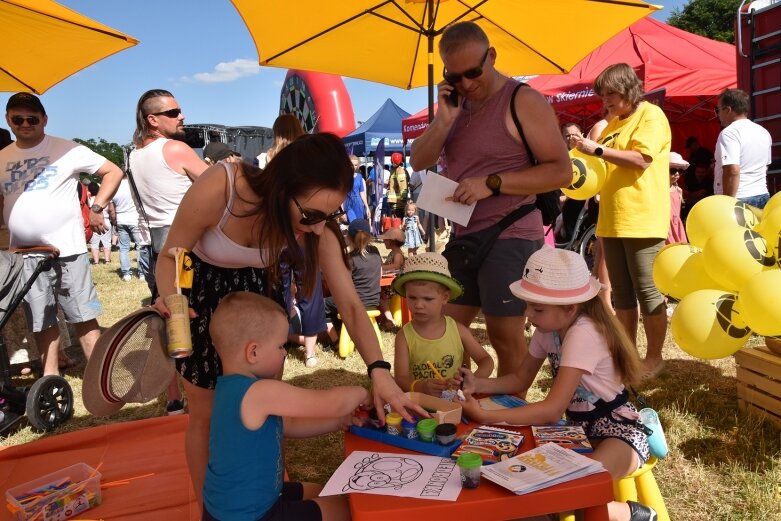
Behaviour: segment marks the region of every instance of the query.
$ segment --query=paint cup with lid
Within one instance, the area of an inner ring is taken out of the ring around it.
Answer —
[[[438,443],[443,445],[447,445],[451,443],[455,440],[456,434],[456,426],[451,423],[444,423],[436,426],[435,432]]]
[[[418,439],[417,423],[417,419],[413,417],[412,421],[403,420],[401,424],[403,436],[408,439]]]
[[[468,452],[460,455],[457,459],[457,464],[460,470],[462,488],[473,489],[479,487],[481,474],[480,471],[482,463],[481,457],[477,454]]]
[[[403,417],[399,413],[395,412],[391,412],[386,415],[386,432],[391,435],[400,436],[402,435],[402,426],[401,426]]]
[[[428,442],[433,442],[436,428],[437,428],[437,424],[436,420],[432,419],[423,419],[418,422],[417,427],[417,432],[419,437],[421,441]]]

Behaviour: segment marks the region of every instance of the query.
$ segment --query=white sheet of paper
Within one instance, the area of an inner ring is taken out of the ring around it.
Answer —
[[[362,493],[437,500],[456,501],[461,490],[460,472],[453,459],[419,454],[402,454],[355,451],[349,455],[333,474],[319,496],[327,496],[358,492]]]
[[[426,178],[424,182],[416,204],[420,208],[426,211],[446,218],[463,226],[467,226],[476,204],[466,205],[456,202],[445,200],[453,195],[458,183],[438,174],[430,173]]]

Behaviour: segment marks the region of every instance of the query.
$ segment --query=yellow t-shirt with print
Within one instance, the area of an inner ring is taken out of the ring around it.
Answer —
[[[414,380],[427,379],[436,379],[437,375],[431,370],[426,362],[430,361],[446,380],[453,378],[463,363],[463,354],[464,350],[456,322],[450,316],[445,316],[446,324],[446,330],[442,337],[435,339],[426,339],[417,334],[411,321],[402,327],[409,350],[409,370]]]
[[[615,165],[606,161],[607,177],[600,193],[599,215],[597,225],[597,235],[601,237],[642,238],[667,238],[670,220],[669,175],[669,155],[671,143],[671,133],[669,123],[662,110],[656,105],[642,101],[636,111],[625,119],[613,118],[608,124],[599,139],[600,144],[611,149],[637,151],[654,159],[646,170]]]

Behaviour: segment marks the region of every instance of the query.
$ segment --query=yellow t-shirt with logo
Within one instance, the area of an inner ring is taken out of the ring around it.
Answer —
[[[671,133],[669,123],[662,110],[656,105],[642,101],[636,111],[625,119],[612,118],[598,140],[606,148],[637,151],[654,159],[646,170],[620,166],[606,161],[607,177],[600,194],[599,216],[597,226],[597,235],[601,237],[642,238],[667,238],[670,220],[669,173],[669,155],[671,143]]]
[[[414,380],[427,379],[436,379],[437,375],[431,370],[426,362],[430,361],[446,380],[453,378],[463,363],[463,354],[464,350],[456,322],[450,316],[445,316],[446,324],[446,330],[442,337],[435,339],[426,339],[418,335],[411,321],[402,327],[409,350],[409,370]]]

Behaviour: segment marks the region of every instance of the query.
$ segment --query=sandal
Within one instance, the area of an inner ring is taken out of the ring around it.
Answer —
[[[306,357],[305,362],[306,367],[309,368],[313,368],[317,366],[319,362],[317,356],[313,354]]]

